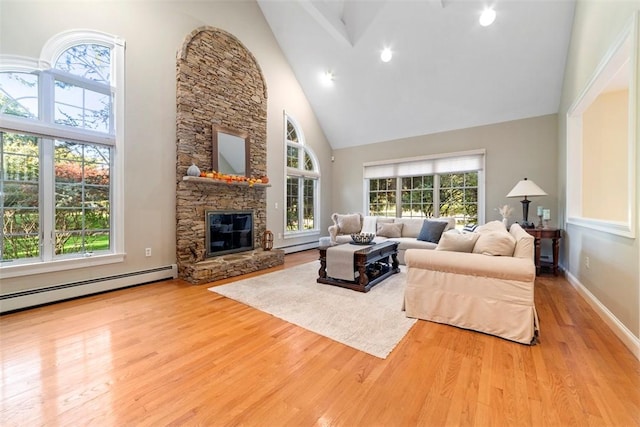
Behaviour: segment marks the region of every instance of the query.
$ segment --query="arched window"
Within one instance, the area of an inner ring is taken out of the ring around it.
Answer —
[[[4,221],[0,242],[0,265],[3,275],[12,276],[38,272],[39,268],[47,271],[122,260],[123,245],[122,196],[121,174],[124,159],[115,152],[122,152],[124,119],[115,113],[123,110],[124,88],[124,43],[115,37],[96,32],[70,31],[58,35],[48,41],[39,60],[3,56],[0,71],[0,209]]]
[[[293,118],[285,113],[285,125],[286,135],[285,139],[286,149],[286,203],[285,234],[290,236],[307,232],[317,232],[319,228],[318,211],[319,188],[320,176],[318,162],[314,153],[305,143],[304,136],[300,127]]]

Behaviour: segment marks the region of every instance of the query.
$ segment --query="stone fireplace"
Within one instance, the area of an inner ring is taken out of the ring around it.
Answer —
[[[284,252],[280,250],[262,251],[262,237],[266,229],[266,185],[250,186],[243,182],[229,182],[190,177],[186,178],[188,166],[194,164],[204,171],[211,171],[213,163],[213,126],[236,129],[249,135],[248,163],[251,175],[258,177],[266,175],[266,120],[267,90],[260,68],[252,54],[232,35],[222,30],[210,27],[201,27],[187,36],[177,56],[177,143],[176,183],[177,259],[179,277],[195,284],[205,283],[276,266],[284,263]],[[207,211],[252,212],[252,241],[244,251],[208,257],[206,215]]]

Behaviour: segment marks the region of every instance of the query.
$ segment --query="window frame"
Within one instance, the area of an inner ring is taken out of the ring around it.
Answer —
[[[569,224],[631,239],[636,239],[637,235],[636,223],[637,219],[637,171],[636,162],[638,138],[636,131],[638,119],[637,78],[639,66],[638,47],[640,12],[635,12],[623,29],[608,49],[585,86],[568,109],[566,116],[566,130],[567,152],[572,154],[566,157],[566,171],[567,195],[565,200],[566,224]],[[627,88],[629,94],[626,151],[627,165],[626,184],[627,188],[625,200],[626,204],[625,220],[619,221],[608,218],[594,218],[585,215],[583,211],[583,194],[586,190],[583,184],[583,115],[598,97],[605,92],[613,77],[625,63],[629,65],[629,76]]]
[[[48,87],[51,93],[45,93],[40,83],[38,88],[39,104],[39,119],[32,119],[14,116],[0,116],[0,130],[12,133],[21,133],[36,136],[40,139],[40,161],[42,170],[53,170],[54,152],[45,152],[45,145],[54,145],[56,140],[110,146],[111,167],[110,174],[111,187],[110,196],[110,250],[94,254],[71,254],[50,257],[50,249],[44,260],[43,257],[47,249],[42,250],[39,258],[14,261],[10,264],[0,264],[0,273],[6,278],[53,272],[123,262],[125,258],[124,233],[124,145],[125,139],[124,122],[125,82],[124,77],[125,63],[125,43],[123,39],[109,34],[90,30],[69,30],[54,36],[45,43],[39,59],[35,59],[13,55],[3,55],[0,64],[0,72],[23,72],[39,74],[39,84],[41,78],[53,79],[62,76],[64,81],[81,82],[82,88],[93,87],[91,82],[74,75],[51,69],[51,64],[55,64],[59,56],[73,46],[84,44],[98,44],[111,48],[111,84],[110,89],[113,99],[111,110],[110,131],[106,133],[82,128],[71,128],[67,126],[53,123],[53,119],[47,116],[46,108],[53,109],[53,82]],[[41,220],[50,224],[40,226],[41,238],[50,238],[43,235],[45,230],[53,230],[54,212],[42,212],[43,206],[53,206],[52,201],[42,200],[53,197],[53,178],[40,173]],[[41,144],[44,139],[50,140],[50,144]],[[100,85],[100,91],[104,92],[104,85]],[[46,186],[52,187],[45,191]]]
[[[285,170],[284,189],[285,201],[284,205],[283,228],[284,232],[283,237],[287,239],[310,235],[317,235],[320,231],[320,214],[319,203],[320,195],[321,175],[319,171],[319,162],[314,152],[307,144],[301,127],[295,119],[285,111],[284,116],[284,164]],[[288,210],[288,181],[290,177],[294,177],[298,179],[298,218],[299,230],[288,230],[287,212]],[[304,182],[309,179],[313,180],[313,208],[314,228],[306,230],[299,227],[304,223]],[[288,166],[288,147],[295,147],[298,151],[298,168],[293,168]],[[288,126],[289,122],[294,127],[297,136],[298,142],[293,141],[288,139]],[[311,171],[305,169],[304,159],[307,154],[312,162],[313,167]]]
[[[433,202],[434,217],[440,217],[440,176],[447,174],[462,174],[472,172],[477,172],[477,222],[482,225],[485,221],[485,149],[460,152],[399,159],[377,162],[371,162],[363,164],[363,204],[364,208],[363,212],[370,213],[370,179],[396,179],[395,198],[395,218],[402,218],[402,178],[426,176],[433,176]],[[458,169],[444,170],[438,170],[438,161],[463,160],[467,158],[477,158],[478,167],[473,169],[462,167]],[[392,175],[377,178],[373,176],[367,176],[366,169],[387,166],[402,170],[406,166],[414,171],[410,174],[396,173]],[[424,173],[420,173],[420,168],[419,164],[424,164]]]

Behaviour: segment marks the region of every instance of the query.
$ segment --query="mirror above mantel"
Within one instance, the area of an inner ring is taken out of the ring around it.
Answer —
[[[247,132],[217,124],[214,124],[212,129],[213,153],[212,166],[215,171],[225,174],[251,177],[250,162],[250,138]]]

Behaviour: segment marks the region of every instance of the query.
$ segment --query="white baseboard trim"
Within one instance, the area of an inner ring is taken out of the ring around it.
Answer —
[[[41,305],[122,288],[160,280],[177,278],[177,264],[172,264],[167,266],[141,271],[82,281],[50,286],[0,295],[0,313],[8,312]]]
[[[640,361],[640,338],[637,337],[605,306],[585,287],[580,282],[576,277],[569,272],[565,270],[565,276],[569,282],[612,330],[615,334],[632,353]]]
[[[318,248],[319,244],[318,240],[313,242],[300,244],[282,247],[277,248],[284,250],[285,254],[287,254],[306,250],[311,249]]]

